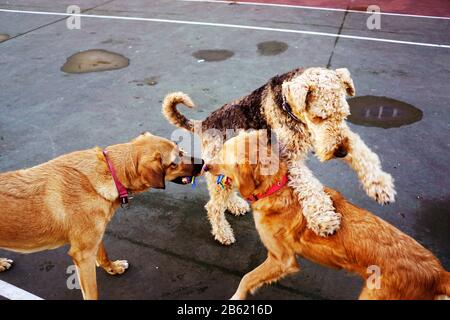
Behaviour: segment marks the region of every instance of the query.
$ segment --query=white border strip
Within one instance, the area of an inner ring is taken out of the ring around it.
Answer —
[[[165,23],[207,26],[242,29],[277,32],[323,36],[338,38],[361,40],[390,43],[411,45],[429,47],[434,47],[450,49],[450,45],[407,41],[382,38],[377,38],[329,33],[309,31],[303,30],[285,29],[265,27],[242,25],[218,23],[205,22],[181,20],[176,20],[149,18],[103,15],[73,14],[57,12],[31,11],[21,10],[0,9],[0,12],[32,14],[46,15],[65,16],[67,17],[74,16],[90,18],[109,19],[122,20],[141,21]]]
[[[0,280],[0,296],[2,296],[10,300],[43,300],[43,299],[26,291],[15,286],[4,281]]]
[[[372,12],[357,10],[350,10],[338,8],[317,7],[313,6],[294,5],[284,4],[267,3],[251,2],[230,1],[220,0],[178,0],[176,1],[189,2],[211,3],[226,4],[236,4],[243,5],[262,6],[275,7],[290,8],[294,8],[310,10],[332,11],[343,12],[347,12],[365,14],[375,14]],[[435,19],[450,20],[450,17],[436,16],[421,15],[383,12],[378,13],[382,15],[407,17],[420,18]]]

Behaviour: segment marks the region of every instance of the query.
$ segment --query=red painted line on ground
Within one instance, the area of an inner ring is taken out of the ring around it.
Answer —
[[[433,16],[450,17],[450,0],[431,0],[427,1],[411,0],[329,0],[237,0],[241,2],[253,2],[262,3],[281,4],[294,5],[309,6],[329,8],[345,9],[365,11],[369,5],[378,5],[383,13],[384,12],[420,15]]]

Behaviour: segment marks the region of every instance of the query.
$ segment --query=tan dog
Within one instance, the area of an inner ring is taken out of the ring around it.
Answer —
[[[423,299],[446,298],[450,297],[450,273],[444,270],[437,258],[417,242],[388,223],[368,212],[348,202],[336,191],[328,188],[324,189],[331,197],[336,210],[342,214],[342,227],[332,236],[325,238],[319,236],[306,227],[306,220],[302,214],[298,199],[290,185],[286,185],[270,195],[266,192],[287,175],[287,166],[282,162],[274,175],[260,175],[261,163],[251,164],[248,150],[257,149],[258,145],[249,146],[249,139],[261,138],[261,133],[255,132],[250,134],[242,134],[228,141],[212,162],[206,164],[205,169],[213,175],[223,174],[231,179],[231,184],[237,187],[244,199],[258,194],[260,199],[252,203],[256,227],[263,242],[268,251],[268,256],[265,262],[243,277],[237,290],[232,299],[243,299],[263,284],[275,281],[282,277],[300,270],[296,257],[298,255],[320,264],[353,272],[361,276],[366,282],[359,299]],[[368,272],[369,267],[378,269],[381,274],[373,283]],[[239,157],[239,150],[245,150],[243,159]],[[253,151],[261,153],[262,149]]]
[[[69,254],[76,265],[84,299],[98,299],[96,279],[96,263],[110,274],[122,274],[128,267],[127,260],[109,261],[102,240],[107,224],[120,204],[118,191],[101,148],[94,148],[64,155],[43,164],[27,169],[0,174],[0,248],[23,253],[27,253],[56,248],[66,244],[70,244]],[[201,170],[201,164],[194,165],[192,159],[185,158],[174,142],[145,132],[130,142],[107,147],[108,157],[113,166],[119,180],[128,191],[138,193],[151,188],[165,188],[165,180],[173,180],[179,177],[197,175]],[[0,259],[0,271],[9,268],[12,261],[7,259]]]

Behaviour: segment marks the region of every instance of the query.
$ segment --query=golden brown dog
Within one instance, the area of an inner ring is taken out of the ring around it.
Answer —
[[[27,253],[56,248],[66,244],[70,244],[69,254],[76,265],[84,299],[98,299],[96,279],[96,263],[110,274],[122,274],[128,267],[127,260],[109,261],[102,240],[107,224],[120,204],[118,198],[118,191],[101,149],[97,147],[64,155],[43,164],[27,169],[0,174],[0,248],[23,253]],[[202,164],[197,164],[183,155],[174,142],[145,132],[130,142],[107,147],[106,150],[119,180],[129,192],[138,193],[150,188],[165,188],[165,180],[172,180],[185,176],[197,175],[201,170]],[[11,260],[0,258],[0,272],[10,267]]]
[[[425,299],[446,298],[450,297],[450,273],[444,270],[437,258],[430,252],[413,239],[373,214],[346,201],[340,193],[329,188],[324,189],[331,197],[338,212],[342,213],[342,225],[335,235],[325,238],[317,235],[306,227],[306,220],[302,214],[298,199],[289,184],[264,198],[269,189],[287,175],[286,163],[281,163],[276,173],[272,175],[261,175],[261,163],[248,160],[256,157],[250,157],[249,150],[254,150],[257,154],[261,154],[257,144],[250,146],[248,140],[261,137],[262,133],[255,132],[250,134],[242,134],[228,141],[212,162],[206,164],[205,169],[214,175],[222,174],[228,177],[244,198],[259,195],[260,200],[253,202],[252,206],[256,227],[263,242],[268,251],[268,256],[265,262],[243,277],[233,299],[243,299],[264,283],[270,283],[284,276],[300,270],[296,257],[298,255],[320,264],[336,268],[341,268],[360,275],[366,282],[359,299]],[[243,159],[239,157],[239,150],[245,150]]]

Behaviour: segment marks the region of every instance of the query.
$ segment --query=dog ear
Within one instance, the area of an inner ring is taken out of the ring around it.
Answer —
[[[301,114],[306,108],[306,102],[308,93],[310,89],[310,85],[303,81],[297,80],[292,81],[287,81],[282,84],[282,88],[283,102],[287,102],[290,106],[292,111],[297,118],[301,118]]]
[[[235,178],[236,178],[237,182],[237,186],[241,195],[245,198],[246,198],[253,194],[253,193],[256,188],[256,183],[254,175],[254,166],[250,164],[246,163],[247,164],[241,164],[237,165],[238,169],[238,173]]]
[[[337,74],[340,78],[344,84],[346,88],[347,94],[350,96],[355,96],[356,91],[354,85],[351,75],[348,69],[346,68],[341,68],[335,70]]]
[[[158,153],[146,161],[140,161],[138,165],[138,172],[146,182],[146,184],[153,188],[160,189],[165,189],[165,172],[162,164],[162,160],[161,155]]]

